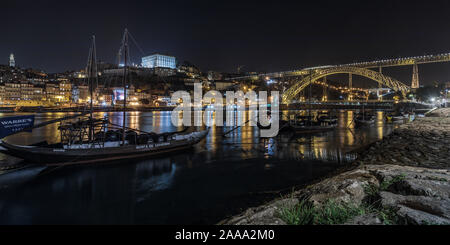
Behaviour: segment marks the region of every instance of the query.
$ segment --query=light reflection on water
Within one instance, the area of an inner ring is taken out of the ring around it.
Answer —
[[[376,125],[370,128],[355,128],[352,119],[355,112],[341,111],[336,113],[339,119],[338,130],[319,135],[303,136],[284,135],[270,139],[260,139],[258,128],[245,125],[223,136],[235,126],[212,127],[205,141],[198,144],[191,151],[153,159],[106,165],[80,166],[42,171],[42,168],[34,167],[24,171],[17,171],[0,177],[0,224],[198,224],[211,224],[227,216],[237,213],[245,207],[254,206],[278,196],[278,194],[254,194],[280,190],[288,190],[293,186],[304,184],[321,176],[354,159],[355,155],[346,153],[370,142],[378,140],[390,133],[394,126],[383,124],[383,112],[376,113],[377,119]],[[127,126],[145,131],[164,132],[181,130],[171,124],[171,112],[127,112]],[[58,125],[54,124],[35,130],[32,134],[26,133],[6,138],[9,143],[30,144],[42,141],[56,142],[60,139],[57,130]],[[97,117],[108,117],[112,123],[122,125],[122,112],[96,113]],[[71,113],[45,113],[36,115],[36,123],[65,116]],[[251,118],[247,112],[235,112],[235,121],[244,122]],[[289,118],[291,113],[283,112],[283,119]],[[0,114],[5,117],[11,114]]]

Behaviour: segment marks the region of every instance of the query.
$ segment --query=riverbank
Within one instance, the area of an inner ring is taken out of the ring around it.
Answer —
[[[255,225],[311,224],[346,224],[369,225],[396,224],[450,224],[450,109],[446,108],[434,111],[425,118],[420,118],[410,123],[401,126],[390,135],[368,147],[359,154],[355,168],[302,189],[294,191],[288,196],[282,197],[274,201],[256,208],[250,208],[243,213],[223,221],[218,224]]]
[[[85,112],[88,110],[87,107],[0,107],[0,113],[15,113],[19,112],[28,113],[45,113],[50,112],[48,113],[63,112]],[[138,111],[143,112],[164,111],[170,111],[174,110],[175,106],[161,106],[157,107],[143,106],[134,106],[130,107],[126,107],[126,111]],[[123,112],[123,107],[119,106],[115,107],[109,106],[96,106],[93,108],[94,112]]]
[[[371,110],[398,111],[425,111],[430,109],[432,105],[414,102],[406,102],[394,103],[394,101],[390,101],[378,102],[380,101],[362,102],[355,101],[353,102],[340,102],[318,103],[302,103],[286,105],[287,104],[280,104],[280,110],[305,110],[309,109],[320,110],[359,110],[363,108]],[[21,112],[34,113],[57,112],[84,112],[88,110],[88,106],[72,106],[68,107],[54,106],[50,107],[46,106],[19,106],[11,105],[9,106],[4,106],[0,107],[0,113],[8,113]],[[142,105],[138,106],[129,106],[125,109],[128,111],[152,112],[155,111],[171,111],[175,109],[175,106],[157,106]],[[121,105],[117,106],[94,106],[94,112],[119,112],[123,111],[123,107]],[[226,111],[226,106],[224,106],[222,111]],[[207,107],[205,105],[203,109],[204,111]]]

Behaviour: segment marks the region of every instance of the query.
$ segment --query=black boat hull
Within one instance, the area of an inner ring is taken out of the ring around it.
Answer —
[[[370,126],[376,123],[375,122],[374,120],[355,120],[355,124],[357,128],[358,127]]]
[[[9,155],[23,159],[27,162],[33,164],[38,164],[51,166],[54,165],[63,165],[86,164],[134,159],[145,158],[187,150],[191,148],[206,137],[206,133],[201,137],[190,140],[179,141],[174,143],[164,143],[150,147],[149,145],[133,145],[118,147],[102,148],[80,149],[60,149],[41,147],[30,147],[14,145],[4,142],[0,142],[0,146],[6,149],[1,151]]]

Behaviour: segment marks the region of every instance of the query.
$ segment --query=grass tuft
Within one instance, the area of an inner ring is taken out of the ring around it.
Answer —
[[[396,212],[393,208],[389,208],[381,206],[381,201],[379,193],[388,189],[394,184],[404,180],[406,175],[399,175],[384,181],[378,186],[372,184],[364,186],[364,189],[368,197],[362,205],[358,205],[342,202],[338,202],[335,200],[330,200],[322,205],[317,207],[307,200],[303,200],[293,207],[284,207],[279,211],[278,216],[289,225],[328,225],[343,224],[357,216],[368,214],[374,214],[386,225],[392,225],[402,223]]]
[[[313,223],[314,219],[314,207],[311,203],[304,200],[301,201],[301,202],[293,207],[287,208],[282,208],[279,215],[287,224],[292,225],[308,225]]]
[[[396,212],[397,211],[392,208],[389,208],[383,207],[379,209],[378,210],[377,215],[379,219],[383,222],[384,225],[393,225],[400,224],[400,220]]]
[[[402,175],[398,175],[393,177],[391,180],[387,181],[383,181],[380,185],[380,191],[385,191],[391,186],[396,183],[403,181],[405,179],[405,175],[403,173]]]
[[[383,181],[379,187],[375,185],[371,184],[364,187],[366,193],[368,197],[366,199],[366,206],[370,207],[373,213],[376,213],[378,218],[386,225],[393,225],[402,223],[400,219],[396,213],[396,210],[392,208],[384,207],[381,204],[381,198],[379,192],[387,190],[393,185],[404,180],[406,175],[402,174],[393,177],[392,179]]]
[[[287,208],[282,208],[279,215],[281,219],[285,221],[288,225],[325,225],[342,224],[346,222],[352,218],[366,213],[366,209],[358,206],[346,203],[338,202],[329,199],[326,203],[319,207],[315,207],[314,205],[307,201],[302,201],[298,204],[293,207]]]

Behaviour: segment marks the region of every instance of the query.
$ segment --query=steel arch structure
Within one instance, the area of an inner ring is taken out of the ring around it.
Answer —
[[[314,82],[319,79],[330,75],[343,73],[359,75],[368,78],[384,85],[396,91],[401,92],[405,97],[410,88],[410,87],[406,85],[395,79],[378,72],[372,70],[356,67],[345,66],[341,67],[335,67],[320,69],[312,70],[310,74],[299,81],[289,89],[283,93],[282,98],[282,103],[287,104],[293,100],[297,94],[307,87],[310,83]]]

